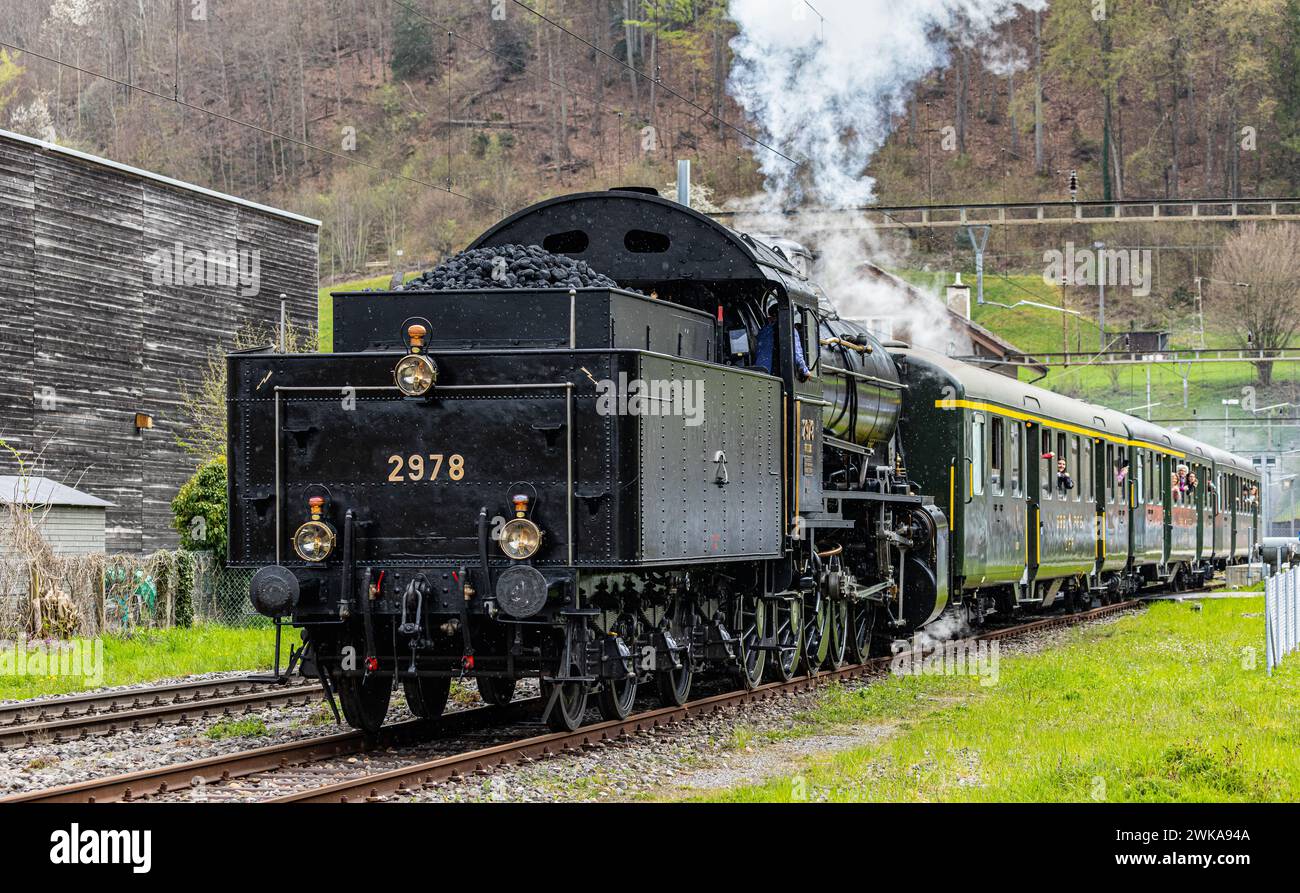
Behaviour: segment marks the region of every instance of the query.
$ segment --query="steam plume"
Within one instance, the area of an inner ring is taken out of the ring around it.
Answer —
[[[755,147],[772,207],[791,207],[806,199],[823,206],[840,207],[866,204],[874,199],[874,180],[865,174],[866,165],[888,138],[893,119],[905,113],[908,90],[927,73],[947,63],[947,34],[958,30],[966,42],[990,36],[992,29],[1026,9],[1042,9],[1047,0],[817,0],[811,7],[800,0],[733,0],[729,11],[740,30],[732,45],[734,60],[729,91],[766,136],[764,141],[801,163],[799,167],[761,147]]]
[[[876,182],[866,174],[867,164],[886,141],[916,82],[948,62],[948,43],[955,35],[966,44],[979,40],[996,41],[993,29],[1025,10],[1044,9],[1047,0],[812,0],[733,0],[729,10],[740,31],[731,44],[735,56],[728,88],[768,144],[798,162],[798,166],[759,145],[753,148],[765,181],[763,193],[733,205],[745,215],[736,221],[752,231],[782,234],[813,247],[819,256],[815,273],[842,317],[854,319],[889,319],[918,345],[956,356],[970,351],[968,333],[955,325],[939,300],[919,300],[900,287],[862,274],[861,263],[868,259],[883,266],[898,264],[871,228],[854,213],[779,215],[781,209],[844,209],[873,203]],[[1024,64],[1011,47],[997,46],[986,63],[1001,75]]]

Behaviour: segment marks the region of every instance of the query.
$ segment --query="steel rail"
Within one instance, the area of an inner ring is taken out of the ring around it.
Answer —
[[[188,697],[184,690],[178,690],[173,697],[165,699],[160,695],[148,700],[149,690],[142,690],[146,697],[104,699],[105,707],[98,706],[93,699],[87,699],[86,710],[78,714],[68,705],[57,718],[48,718],[50,708],[58,705],[57,701],[50,703],[36,714],[41,719],[24,721],[38,709],[33,705],[23,710],[11,710],[12,720],[0,726],[0,751],[46,742],[60,742],[97,735],[113,734],[123,730],[139,730],[175,722],[184,723],[246,714],[261,706],[291,705],[300,700],[304,706],[322,691],[318,682],[306,682],[292,685],[260,687],[234,694],[210,693],[202,689]],[[129,700],[130,706],[121,706]]]
[[[384,799],[389,793],[401,796],[437,782],[516,763],[525,759],[541,759],[717,712],[739,704],[812,689],[832,682],[885,673],[896,656],[887,656],[833,670],[706,697],[678,706],[645,711],[622,720],[601,722],[570,732],[549,733],[270,798],[263,802],[349,802]],[[486,728],[509,717],[525,715],[541,702],[531,697],[500,707],[488,706],[447,713],[435,724],[414,720],[383,728],[373,740],[356,730],[148,769],[0,798],[0,803],[82,803],[148,800],[154,795],[334,758],[410,744]],[[1054,628],[1066,627],[1136,607],[1141,601],[1132,600],[1075,614],[1064,614],[983,633],[973,638],[980,640],[1005,639]]]
[[[0,803],[86,803],[148,800],[151,796],[292,766],[414,743],[480,728],[537,707],[538,698],[528,698],[503,707],[488,706],[445,713],[435,725],[421,720],[412,720],[383,728],[378,736],[370,739],[361,731],[352,730],[306,739],[83,781],[48,789],[24,792],[0,798]]]
[[[440,782],[513,764],[525,759],[541,759],[594,746],[703,715],[713,714],[733,706],[792,692],[805,691],[832,682],[886,672],[895,656],[886,656],[834,670],[707,697],[675,707],[666,707],[637,714],[622,720],[605,721],[570,732],[556,732],[455,755],[272,798],[265,802],[281,803],[382,801],[389,795],[406,796]],[[1135,607],[1141,602],[1133,600],[1074,614],[1060,615],[978,635],[977,640],[1003,639],[1054,628],[1070,626]]]

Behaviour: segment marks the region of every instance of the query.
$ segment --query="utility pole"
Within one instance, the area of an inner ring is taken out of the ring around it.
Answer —
[[[1198,276],[1195,279],[1197,287],[1196,309],[1198,322],[1199,347],[1203,349],[1206,347],[1205,340],[1204,318],[1203,305],[1203,295],[1202,290],[1204,277]]]
[[[1099,295],[1099,350],[1106,351],[1107,345],[1105,315],[1105,273],[1102,266],[1104,258],[1105,243],[1101,241],[1096,241],[1093,246],[1097,251],[1097,262],[1096,267],[1098,279]]]
[[[934,200],[933,195],[933,185],[931,159],[931,141],[929,123],[930,101],[925,101],[923,106],[925,111],[923,126],[923,131],[926,136],[925,140],[926,150],[927,184],[927,204],[933,204]]]
[[[1147,415],[1147,420],[1151,421],[1151,364],[1145,364],[1146,378]]]
[[[1068,312],[1062,312],[1062,350],[1068,362],[1069,347],[1067,321],[1068,323]],[[1063,274],[1061,289],[1061,306],[1063,311],[1067,310],[1067,299],[1066,295],[1067,281],[1067,276]]]
[[[1230,399],[1221,399],[1221,402],[1224,407],[1224,448],[1231,451],[1231,446],[1228,445],[1230,428],[1229,415],[1229,407],[1235,405],[1240,405],[1240,400],[1235,397]]]
[[[968,225],[966,232],[975,254],[975,258],[977,281],[977,304],[981,306],[984,302],[984,253],[991,227],[987,226],[974,227]],[[979,238],[976,237],[976,230],[979,230]]]

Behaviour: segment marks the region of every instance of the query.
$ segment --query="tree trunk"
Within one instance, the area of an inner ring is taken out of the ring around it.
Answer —
[[[635,69],[633,49],[634,27],[631,23],[632,19],[631,0],[623,0],[625,48],[629,79],[631,84],[633,108],[639,113],[638,80]]]
[[[1008,72],[1008,115],[1010,128],[1011,150],[1013,155],[1019,155],[1019,137],[1015,109],[1014,95],[1015,89],[1014,67]]]
[[[954,68],[957,79],[956,119],[955,123],[958,154],[966,154],[966,131],[968,107],[969,72],[969,52],[959,45],[957,51],[958,56],[957,63]]]
[[[1042,65],[1041,11],[1034,12],[1035,68],[1034,136],[1035,154],[1035,173],[1041,176],[1046,174],[1046,168],[1044,154]]]

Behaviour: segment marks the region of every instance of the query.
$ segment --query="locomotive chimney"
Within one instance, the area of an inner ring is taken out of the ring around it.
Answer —
[[[971,311],[970,302],[971,290],[969,285],[964,285],[961,280],[961,273],[958,272],[954,283],[946,287],[946,302],[949,309],[966,319],[971,319]]]

